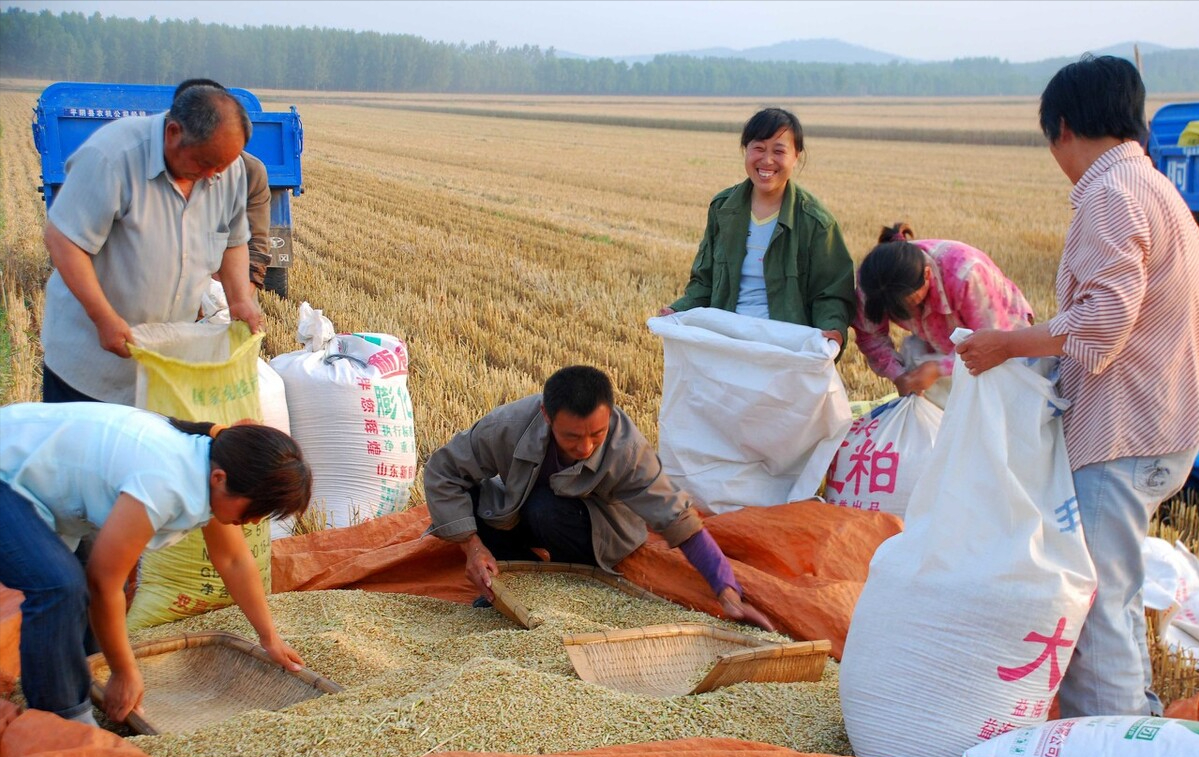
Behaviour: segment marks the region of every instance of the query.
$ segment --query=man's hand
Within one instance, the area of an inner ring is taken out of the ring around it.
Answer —
[[[836,330],[822,330],[822,335],[827,339],[836,342],[839,347],[844,347],[844,340],[841,333]]]
[[[894,379],[894,383],[900,396],[905,396],[913,394],[920,395],[942,377],[939,361],[933,360],[924,363],[902,374]]]
[[[127,322],[117,314],[115,310],[110,309],[109,313],[95,320],[99,343],[102,348],[122,358],[131,358],[131,353],[128,347],[128,343],[134,343],[131,329]]]
[[[666,316],[674,314],[676,311],[672,308],[668,306],[663,306],[658,312],[658,316]]]
[[[1009,349],[1009,344],[1011,333],[995,329],[981,329],[975,331],[955,348],[971,374],[976,376],[1004,362],[1014,356]]]
[[[244,321],[249,327],[252,333],[257,333],[262,330],[262,313],[256,301],[252,297],[237,302],[229,301],[229,314],[231,319]]]
[[[491,588],[491,577],[499,574],[499,570],[493,555],[482,542],[477,534],[472,534],[468,540],[462,543],[462,548],[466,556],[466,576],[488,601],[494,601],[494,593]]]
[[[115,723],[123,723],[130,713],[136,711],[141,715],[144,692],[144,686],[142,676],[138,667],[134,666],[128,670],[121,672],[113,671],[104,689],[104,707],[107,717]]]
[[[292,648],[277,635],[270,639],[260,639],[260,644],[277,664],[292,672],[299,671],[303,665],[303,661],[296,651]]]
[[[725,587],[718,596],[719,601],[725,614],[736,620],[757,626],[772,633],[775,629],[773,625],[765,615],[740,597],[736,590],[731,587]]]

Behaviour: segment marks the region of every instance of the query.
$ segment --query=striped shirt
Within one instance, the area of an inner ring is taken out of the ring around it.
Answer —
[[[1101,155],[1077,182],[1069,197],[1076,212],[1068,230],[1056,284],[1059,313],[1047,323],[1052,336],[1065,335],[1060,390],[1073,404],[1063,417],[1067,452],[1073,469],[1123,457],[1168,454],[1199,446],[1199,229],[1174,185],[1154,167],[1137,142],[1125,142]]]

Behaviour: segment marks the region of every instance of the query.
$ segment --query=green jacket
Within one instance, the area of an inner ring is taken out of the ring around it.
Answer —
[[[839,331],[844,339],[855,312],[856,304],[853,264],[836,220],[815,197],[791,181],[788,185],[764,262],[768,309],[771,319]],[[677,311],[708,306],[735,312],[739,295],[741,271],[749,229],[752,183],[748,180],[718,193],[710,203],[707,225],[683,296],[670,306]]]

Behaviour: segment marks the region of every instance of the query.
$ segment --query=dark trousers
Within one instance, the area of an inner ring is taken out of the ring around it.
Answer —
[[[520,510],[520,520],[512,530],[500,530],[489,525],[476,515],[477,534],[496,560],[541,560],[530,548],[541,548],[549,552],[551,561],[592,565],[597,564],[592,543],[590,513],[581,499],[561,497],[555,494],[548,485],[537,484]],[[478,490],[474,489],[471,494],[477,508]]]
[[[84,394],[75,389],[46,366],[43,361],[42,371],[43,381],[43,403],[90,402],[99,402],[99,400]]]
[[[19,649],[22,687],[29,706],[71,718],[91,708],[88,694],[91,678],[87,663],[88,593],[84,567],[62,540],[36,513],[32,504],[0,481],[0,581],[6,586],[24,592]]]

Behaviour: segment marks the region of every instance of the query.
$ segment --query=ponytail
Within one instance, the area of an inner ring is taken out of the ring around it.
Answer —
[[[878,243],[901,242],[914,240],[915,236],[910,225],[902,221],[897,221],[893,226],[887,227],[883,227],[878,238]]]
[[[211,438],[210,462],[227,473],[226,486],[231,494],[252,500],[243,517],[248,520],[263,517],[279,519],[301,514],[307,509],[311,496],[312,474],[296,442],[286,433],[265,425],[253,424],[226,426],[208,422],[194,422],[168,418],[172,426],[181,432]]]

